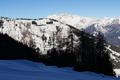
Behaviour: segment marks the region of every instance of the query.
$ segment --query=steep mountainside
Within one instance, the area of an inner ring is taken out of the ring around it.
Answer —
[[[68,38],[70,30],[72,30],[70,29],[72,28],[67,25],[51,19],[47,19],[35,20],[36,21],[30,20],[9,20],[3,19],[4,22],[0,29],[0,32],[4,34],[7,34],[16,40],[23,43],[24,44],[29,45],[27,46],[32,47],[36,49],[38,49],[36,50],[43,54],[46,54],[49,49],[53,48],[53,46],[54,44],[54,47],[58,47],[58,43],[64,38],[64,39]],[[79,39],[75,36],[74,35],[75,39],[75,43],[77,46],[77,39]],[[66,47],[66,45],[65,45],[60,49],[65,49]],[[51,41],[55,40],[54,43]]]

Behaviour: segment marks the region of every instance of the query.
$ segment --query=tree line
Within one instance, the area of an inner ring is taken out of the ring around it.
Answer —
[[[107,45],[106,40],[105,42],[104,36],[100,33],[97,34],[97,36],[94,36],[89,34],[84,31],[80,31],[79,40],[77,44],[77,47],[74,43],[74,38],[75,34],[73,33],[72,28],[69,32],[69,34],[65,41],[62,37],[62,40],[59,35],[58,37],[59,37],[58,41],[57,38],[57,37],[54,36],[58,34],[58,31],[57,33],[53,33],[52,39],[51,42],[49,42],[53,47],[51,50],[48,51],[46,57],[45,55],[39,59],[41,60],[41,61],[48,65],[57,65],[59,67],[63,67],[67,66],[74,67],[74,70],[79,71],[86,71],[84,70],[93,71],[99,73],[103,73],[108,75],[112,75],[114,74],[113,72],[113,68],[112,64],[110,60],[109,51],[106,49]],[[56,46],[58,47],[54,47],[56,45],[55,43],[55,39],[57,40],[59,44],[59,45]],[[63,50],[62,47],[63,46],[65,45],[67,46],[66,49]]]

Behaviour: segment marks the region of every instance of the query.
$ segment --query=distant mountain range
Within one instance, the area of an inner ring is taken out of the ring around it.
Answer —
[[[81,28],[86,30],[86,32],[88,32],[92,34],[96,34],[96,32],[100,32],[103,33],[107,41],[112,44],[116,46],[120,47],[120,17],[114,18],[109,18],[107,17],[99,19],[95,18],[91,18],[83,17],[75,15],[65,14],[60,14],[58,15],[54,15],[47,17],[50,18],[55,19],[64,23],[69,24],[77,28],[77,29],[81,29]]]
[[[119,68],[120,68],[120,47],[120,18],[102,18],[104,19],[91,18],[83,17],[75,15],[65,14],[60,14],[56,15],[53,15],[49,16],[46,18],[32,19],[18,18],[14,19],[6,17],[0,17],[0,33],[9,35],[11,37],[19,42],[20,42],[36,50],[36,52],[38,52],[42,54],[47,54],[47,52],[53,48],[58,48],[58,47],[63,50],[65,50],[67,47],[65,43],[60,44],[64,39],[64,43],[68,37],[68,39],[71,30],[73,31],[74,41],[74,46],[78,46],[79,40],[79,31],[80,31],[84,30],[86,33],[92,34],[90,35],[96,36],[99,32],[103,34],[106,40],[109,45],[110,46],[106,47],[110,52],[110,56],[113,62],[114,62],[115,68],[114,68],[115,70]],[[68,42],[70,42],[69,39]]]

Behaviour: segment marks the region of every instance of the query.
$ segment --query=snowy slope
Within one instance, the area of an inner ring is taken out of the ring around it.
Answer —
[[[47,17],[49,18],[42,18],[34,20],[30,19],[31,20],[20,19],[16,19],[6,18],[4,17],[0,18],[0,20],[2,20],[4,21],[3,26],[0,26],[0,33],[7,34],[14,39],[27,45],[30,47],[32,47],[42,54],[46,54],[48,50],[52,49],[54,44],[54,47],[56,48],[60,46],[60,41],[62,40],[66,40],[68,37],[71,30],[75,30],[70,28],[72,27],[68,26],[71,25],[75,28],[80,30],[83,29],[85,29],[86,32],[93,34],[95,34],[100,31],[102,33],[103,33],[108,42],[109,43],[116,46],[120,47],[120,18],[106,18],[100,19],[83,17],[75,15],[65,14],[60,14],[58,15],[52,15]],[[111,54],[110,53],[111,58],[115,63],[120,64],[120,53],[117,52],[108,48],[110,50]],[[79,43],[78,37],[74,32],[74,46],[78,47],[77,46],[77,43]],[[66,45],[62,45],[61,49],[63,50],[66,49]],[[120,72],[118,71],[116,71],[120,68],[115,68],[115,69],[116,72]],[[33,21],[37,22],[35,23],[37,24],[32,24]],[[54,39],[54,43],[52,41],[51,43],[51,39],[53,41]]]
[[[54,66],[45,66],[45,65],[41,63],[37,63],[25,60],[0,60],[0,80],[89,80],[87,79],[92,80],[120,80],[120,78],[117,78],[109,76],[102,75],[90,72],[78,72],[74,71],[70,68],[58,68]]]

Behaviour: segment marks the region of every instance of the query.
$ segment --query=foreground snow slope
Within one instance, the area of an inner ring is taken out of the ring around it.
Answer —
[[[74,71],[70,68],[58,68],[54,66],[46,66],[41,63],[37,63],[25,60],[0,60],[0,80],[120,80],[120,78],[118,78],[107,76],[102,75],[90,72],[76,72]]]

